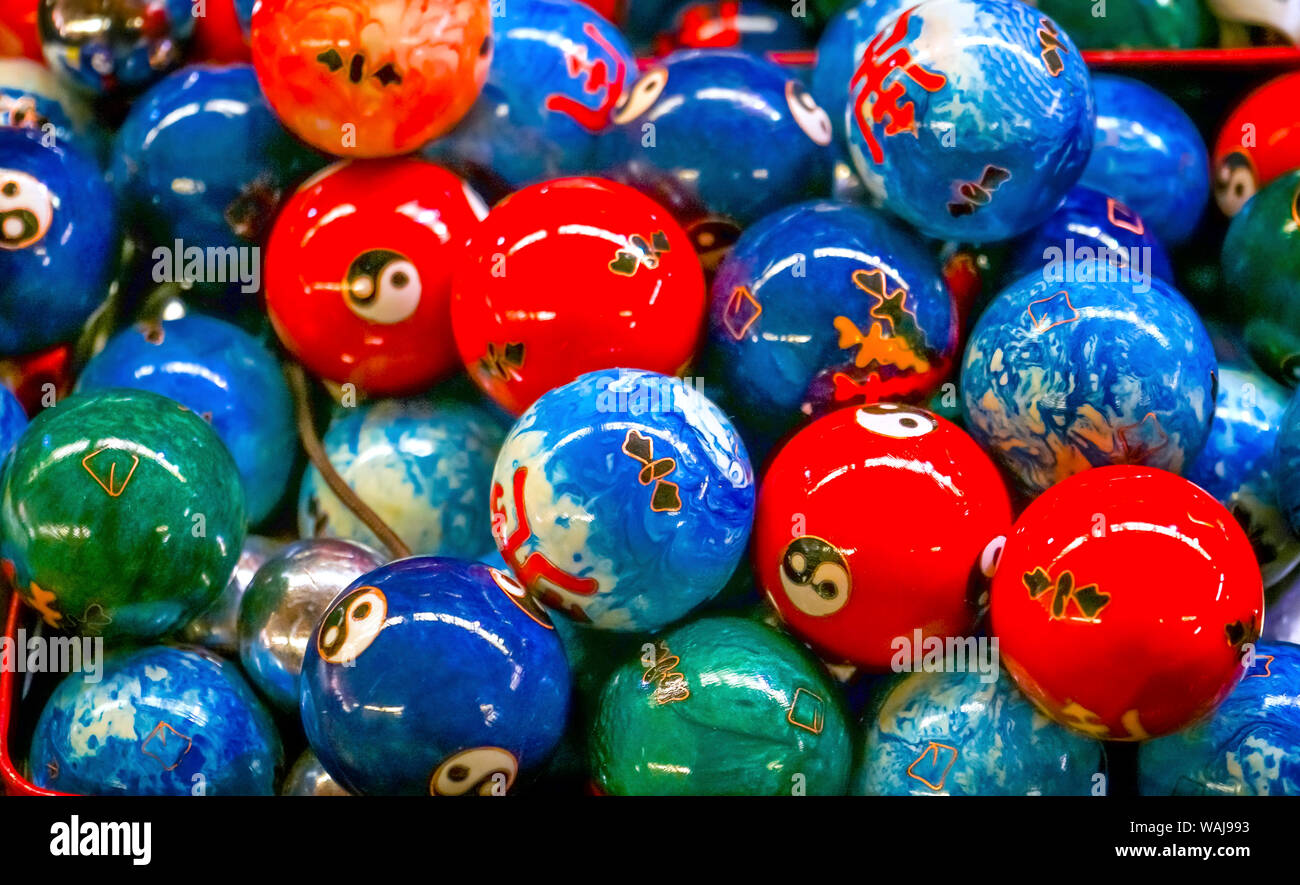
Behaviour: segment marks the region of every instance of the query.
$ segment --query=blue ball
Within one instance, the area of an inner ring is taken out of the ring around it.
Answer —
[[[754,515],[755,481],[745,447],[725,414],[687,383],[651,372],[620,369],[588,373],[543,395],[520,418],[507,437],[496,463],[492,488],[493,531],[502,554],[521,581],[546,604],[596,628],[623,631],[653,630],[667,625],[718,594],[733,573],[745,549]]]
[[[973,670],[962,672],[923,672],[889,680],[879,688],[863,721],[864,739],[853,791],[856,795],[1092,795],[1105,756],[1101,744],[1060,727],[1038,712],[1004,673],[985,683],[983,673]]]
[[[437,557],[414,557],[394,562],[362,576],[332,604],[309,643],[300,681],[302,718],[308,740],[328,772],[353,792],[368,794],[436,795],[503,792],[513,784],[518,774],[541,766],[561,739],[569,707],[570,677],[562,645],[545,613],[511,576],[480,563]]]
[[[496,417],[479,407],[446,399],[421,398],[379,400],[363,406],[339,409],[322,440],[327,456],[342,477],[415,553],[476,558],[492,549],[488,497],[492,470],[504,432]],[[298,523],[300,536],[349,538],[383,550],[383,543],[330,490],[313,465],[304,475],[298,500]]]
[[[1039,271],[1023,277],[1001,292],[981,315],[968,340],[960,380],[966,428],[1010,472],[1024,491],[1036,493],[1089,467],[1116,464],[1140,464],[1180,473],[1198,455],[1209,433],[1214,407],[1217,364],[1211,341],[1201,321],[1182,295],[1158,278],[1141,285],[1124,282],[1101,266],[1086,261],[1064,269],[1065,283]]]
[[[474,107],[451,133],[431,143],[423,154],[435,161],[453,160],[496,173],[511,189],[561,176],[591,171],[597,163],[597,138],[607,127],[616,104],[630,90],[637,76],[636,58],[618,29],[585,4],[568,0],[508,0],[492,21],[494,48],[487,80]]]
[[[92,109],[83,96],[70,92],[46,66],[25,58],[0,58],[0,125],[34,128],[42,132],[47,140],[72,144],[101,163],[105,158],[109,140],[94,119]]]
[[[245,296],[257,294],[261,267],[257,247],[279,204],[300,178],[323,166],[327,160],[296,139],[281,125],[261,91],[251,64],[224,66],[202,65],[184,68],[157,83],[134,104],[116,136],[110,176],[127,217],[148,235],[154,282],[175,281],[178,259],[183,272],[193,249],[203,250],[203,271],[195,281],[210,289],[242,291]],[[210,261],[214,250],[244,247],[244,254],[221,255]]]
[[[1300,796],[1300,645],[1284,642],[1258,642],[1244,679],[1210,718],[1183,731],[1140,744],[1138,759],[1140,792],[1145,795],[1175,795]]]
[[[151,647],[107,656],[99,682],[79,673],[65,678],[48,701],[36,725],[30,757],[31,778],[39,786],[72,793],[102,795],[273,795],[276,772],[283,760],[281,742],[269,716],[241,676],[236,665],[199,649]]]
[[[1079,182],[1125,201],[1150,225],[1163,243],[1174,247],[1188,238],[1197,226],[1210,195],[1211,182],[1207,150],[1198,129],[1185,112],[1167,96],[1145,83],[1122,76],[1099,74],[1092,79],[1096,103],[1096,127],[1091,158]]]
[[[1275,446],[1275,457],[1274,474],[1277,485],[1279,503],[1292,532],[1300,536],[1300,391],[1290,397],[1280,423]]]
[[[612,175],[651,192],[682,217],[721,216],[743,226],[776,209],[826,188],[831,160],[831,126],[829,117],[814,101],[804,85],[777,66],[741,52],[721,50],[688,50],[675,52],[648,70],[631,90],[624,105],[613,116],[615,127],[603,140],[602,153]]]
[[[23,407],[14,394],[6,387],[0,386],[0,459],[7,453],[28,425],[29,420]]]
[[[1118,200],[1087,187],[1077,186],[1069,192],[1053,214],[1040,225],[1015,243],[1009,261],[1008,279],[1014,279],[1052,264],[1063,267],[1081,260],[1109,261],[1130,268],[1134,276],[1153,276],[1170,283],[1174,283],[1174,274],[1166,251],[1152,231],[1138,214]]]
[[[294,464],[292,450],[296,440],[293,404],[278,361],[259,341],[229,322],[193,313],[175,320],[141,324],[117,334],[86,366],[78,381],[78,391],[118,387],[148,390],[173,399],[209,421],[230,452],[238,468],[244,490],[246,513],[250,524],[257,524],[268,516],[285,493]]]
[[[758,438],[770,442],[812,414],[854,401],[926,397],[944,378],[957,350],[957,313],[934,254],[922,241],[873,209],[818,200],[799,204],[769,215],[744,232],[717,273],[712,288],[705,376],[721,385],[727,410]]]
[[[1092,142],[1095,115],[1088,71],[1076,46],[1048,17],[1017,0],[929,0],[882,23],[854,75],[848,128],[850,153],[867,190],[893,212],[928,235],[938,238],[979,242],[1002,240],[1023,232],[1047,219],[1084,170]]]
[[[1201,454],[1186,468],[1185,477],[1205,489],[1231,511],[1247,535],[1258,559],[1265,587],[1272,587],[1300,561],[1300,542],[1290,532],[1279,502],[1279,490],[1274,471],[1274,453],[1290,392],[1253,366],[1219,363],[1218,392],[1211,430]]]
[[[113,196],[95,163],[73,148],[60,143],[44,146],[39,130],[0,128],[0,267],[0,355],[20,354],[72,339],[107,295],[118,254],[119,241],[117,211]]]

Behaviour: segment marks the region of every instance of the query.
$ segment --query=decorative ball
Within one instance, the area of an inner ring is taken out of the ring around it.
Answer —
[[[238,616],[242,599],[258,569],[280,549],[282,543],[257,535],[247,535],[227,586],[214,603],[186,624],[178,633],[178,638],[186,644],[197,645],[227,657],[237,658],[239,654]]]
[[[54,72],[81,90],[96,95],[138,92],[183,63],[195,33],[196,21],[191,0],[40,0],[38,24],[45,61]]]

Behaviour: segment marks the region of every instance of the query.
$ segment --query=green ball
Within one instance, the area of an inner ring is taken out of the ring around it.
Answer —
[[[1214,33],[1214,22],[1203,0],[1038,0],[1033,4],[1058,24],[1081,50],[1192,48],[1208,45]]]
[[[1300,170],[1294,170],[1279,177],[1250,198],[1231,222],[1224,240],[1221,258],[1224,281],[1230,297],[1242,310],[1244,336],[1251,355],[1267,372],[1291,385],[1300,380]]]
[[[0,502],[0,550],[4,568],[20,593],[55,628],[109,638],[152,639],[180,626],[211,604],[225,588],[241,549],[245,531],[244,501],[238,471],[223,443],[207,422],[175,401],[143,390],[108,389],[70,397],[35,417],[6,460]]]
[[[612,795],[838,795],[846,791],[852,763],[852,740],[838,694],[822,667],[800,644],[751,619],[716,615],[692,621],[638,650],[639,656],[620,665],[604,689],[590,741],[591,767],[598,789]]]

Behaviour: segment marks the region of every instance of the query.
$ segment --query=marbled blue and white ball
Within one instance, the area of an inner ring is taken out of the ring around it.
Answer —
[[[66,678],[51,696],[37,724],[30,756],[31,777],[37,785],[65,792],[98,795],[273,795],[277,769],[283,761],[281,744],[271,719],[233,664],[202,650],[151,646],[106,657],[100,682],[91,682],[78,672]]]
[[[1259,642],[1244,679],[1211,718],[1178,733],[1140,744],[1138,759],[1140,792],[1145,795],[1173,795],[1300,796],[1300,645],[1283,642]]]
[[[240,471],[249,523],[256,525],[269,516],[286,491],[294,464],[292,447],[296,439],[293,404],[278,361],[260,341],[228,322],[195,313],[174,320],[139,325],[118,334],[87,364],[78,381],[78,391],[117,387],[148,390],[173,399],[209,421],[228,449]]]
[[[957,312],[932,249],[884,215],[869,208],[816,200],[789,207],[765,217],[743,233],[720,268],[712,285],[705,376],[723,388],[721,400],[747,432],[756,452],[809,416],[846,403],[901,398],[916,401],[928,396],[945,377],[957,350]]]
[[[23,354],[72,339],[107,295],[118,256],[120,241],[116,202],[96,163],[75,147],[58,142],[46,147],[40,130],[0,127],[0,355]]]
[[[1275,445],[1275,466],[1274,475],[1276,479],[1279,503],[1292,532],[1300,536],[1300,392],[1296,392],[1289,400],[1281,421]]]
[[[1202,451],[1183,474],[1227,506],[1247,534],[1259,562],[1265,587],[1271,587],[1288,574],[1300,561],[1300,541],[1291,534],[1279,502],[1277,484],[1274,478],[1274,452],[1290,393],[1284,387],[1254,367],[1221,363],[1218,378],[1218,392],[1211,432]]]
[[[680,215],[695,217],[703,215],[721,216],[743,226],[774,210],[825,190],[832,160],[829,147],[832,137],[830,118],[816,103],[805,86],[775,64],[732,50],[683,50],[671,54],[645,72],[612,118],[615,126],[602,141],[601,156],[609,174],[650,192]]]
[[[1175,102],[1153,87],[1131,78],[1100,73],[1092,78],[1096,104],[1096,127],[1091,156],[1079,182],[1120,199],[1135,210],[1152,227],[1162,242],[1171,247],[1181,244],[1195,230],[1209,198],[1211,183],[1208,153],[1196,125]]]
[[[1064,266],[1084,260],[1114,263],[1116,267],[1128,267],[1135,279],[1152,276],[1173,284],[1174,275],[1166,250],[1138,213],[1114,198],[1088,187],[1078,186],[1071,190],[1049,218],[1015,243],[1009,262],[1008,280],[1013,280],[1049,265]]]
[[[1102,744],[1062,728],[1037,711],[1005,674],[985,683],[983,673],[973,670],[966,672],[923,672],[888,680],[879,686],[863,721],[864,741],[852,792],[863,795],[1092,795],[1103,760]]]
[[[28,425],[29,420],[23,407],[14,394],[6,387],[0,386],[0,460],[7,453]]]
[[[300,679],[300,711],[308,740],[328,773],[352,792],[369,795],[488,795],[507,792],[518,776],[542,766],[562,738],[569,708],[570,676],[562,644],[544,610],[512,577],[482,564],[452,558],[416,556],[389,563],[362,576],[334,600],[309,641]]]
[[[1002,240],[1020,234],[1046,219],[1083,172],[1093,142],[1094,110],[1088,71],[1075,45],[1048,17],[1017,0],[930,0],[883,21],[852,79],[848,129],[850,154],[865,185],[887,208],[929,236],[978,242]]]
[[[754,475],[743,442],[723,412],[686,382],[647,371],[613,369],[589,373],[543,395],[520,417],[501,448],[492,483],[493,532],[503,556],[526,587],[548,605],[597,628],[624,631],[653,630],[673,622],[716,595],[731,576],[743,554],[750,533],[755,503]]]
[[[1013,475],[1023,490],[1035,494],[1087,468],[1112,464],[1140,464],[1180,473],[1198,455],[1208,436],[1214,410],[1217,365],[1212,343],[1198,316],[1181,294],[1157,278],[1143,285],[1119,281],[1088,281],[1104,267],[1087,262],[1064,268],[1065,282],[1037,271],[1018,280],[997,296],[980,317],[967,342],[960,382],[967,431]]]
[[[371,404],[338,410],[322,441],[331,464],[354,491],[378,514],[415,553],[477,558],[493,546],[489,521],[488,494],[492,471],[504,432],[496,417],[479,407],[452,400],[421,398],[380,400]],[[334,537],[355,540],[382,550],[384,544],[336,497],[313,466],[303,476],[298,505],[298,524],[301,537]]]
[[[465,163],[494,172],[512,189],[547,179],[590,171],[596,166],[596,139],[609,125],[612,111],[634,84],[637,74],[636,58],[619,30],[587,5],[571,0],[505,0],[493,21],[493,52],[488,78],[474,107],[452,132],[431,143],[423,153],[432,160]]]

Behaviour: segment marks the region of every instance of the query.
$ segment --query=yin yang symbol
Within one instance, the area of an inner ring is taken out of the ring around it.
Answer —
[[[668,82],[668,71],[662,67],[655,67],[650,70],[637,81],[630,92],[626,94],[626,98],[621,100],[612,118],[612,122],[617,125],[622,125],[635,120],[650,109],[662,93]]]
[[[431,775],[429,787],[430,796],[461,796],[475,794],[482,796],[504,795],[514,783],[518,770],[518,761],[512,753],[502,748],[487,746],[463,750],[445,759]]]
[[[514,576],[490,566],[487,566],[493,580],[500,589],[504,591],[509,599],[534,621],[545,628],[551,630],[555,629],[548,615],[538,602]]]
[[[0,169],[0,247],[9,250],[23,249],[38,242],[48,231],[52,220],[54,199],[45,185],[29,174],[11,169]]]
[[[875,434],[898,439],[917,437],[930,433],[938,427],[937,421],[926,412],[895,403],[876,403],[858,408],[856,419],[859,426]]]
[[[797,610],[814,617],[825,617],[836,613],[847,604],[851,591],[851,578],[846,561],[839,550],[824,539],[813,536],[800,536],[791,541],[784,552],[780,566],[780,581],[785,594]]]
[[[789,80],[785,88],[786,101],[794,119],[803,131],[812,141],[820,146],[828,146],[832,140],[832,129],[829,115],[817,103],[806,87],[796,80]]]
[[[371,645],[383,628],[387,618],[387,600],[383,592],[376,587],[364,586],[353,591],[338,601],[326,616],[321,625],[317,645],[318,651],[322,659],[330,663],[341,664],[354,660]]]
[[[407,319],[418,307],[422,291],[420,276],[415,266],[405,255],[389,250],[376,249],[366,251],[352,261],[347,271],[343,286],[345,299],[349,309],[362,318],[378,324],[391,325]]]

